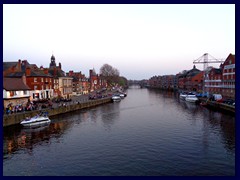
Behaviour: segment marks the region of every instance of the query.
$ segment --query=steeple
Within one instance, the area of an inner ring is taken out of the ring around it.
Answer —
[[[51,60],[49,68],[53,68],[56,67],[56,64],[54,55],[52,53]]]

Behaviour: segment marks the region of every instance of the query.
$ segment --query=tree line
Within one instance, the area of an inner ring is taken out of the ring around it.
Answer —
[[[109,85],[114,86],[117,84],[121,86],[126,87],[128,86],[128,81],[125,77],[121,76],[120,77],[120,73],[118,69],[113,67],[112,66],[108,64],[104,64],[100,69],[100,75],[106,80]]]

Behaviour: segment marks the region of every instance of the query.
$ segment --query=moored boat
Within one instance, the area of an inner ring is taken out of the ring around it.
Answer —
[[[126,96],[123,94],[118,95],[121,97],[119,98],[123,98],[122,99]]]
[[[121,97],[118,95],[114,95],[112,96],[112,100],[113,102],[117,101],[121,101]]]
[[[197,99],[196,95],[187,95],[185,99],[187,102],[191,102],[196,103],[198,101],[198,97]]]
[[[26,127],[38,126],[46,124],[49,124],[51,121],[47,115],[46,113],[42,113],[40,114],[35,116],[31,118],[27,118],[24,120],[20,122],[20,124]]]
[[[187,98],[187,93],[180,93],[179,97],[181,98],[179,99],[185,100],[186,96]]]

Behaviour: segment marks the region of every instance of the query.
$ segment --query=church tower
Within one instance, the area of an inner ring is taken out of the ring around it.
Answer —
[[[51,62],[49,68],[53,68],[56,67],[56,64],[54,55],[52,55],[51,58]]]

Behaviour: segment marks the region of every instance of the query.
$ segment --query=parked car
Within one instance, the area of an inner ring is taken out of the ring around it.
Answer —
[[[206,93],[197,93],[196,96],[199,97],[208,97],[208,94]]]
[[[221,94],[212,94],[211,96],[210,94],[209,100],[213,101],[222,102],[222,98],[223,99]]]
[[[220,94],[213,94],[214,99],[215,101],[219,101],[222,100],[222,95]]]
[[[236,106],[235,105],[235,100],[231,99],[227,99],[223,100],[223,103],[230,105]]]

